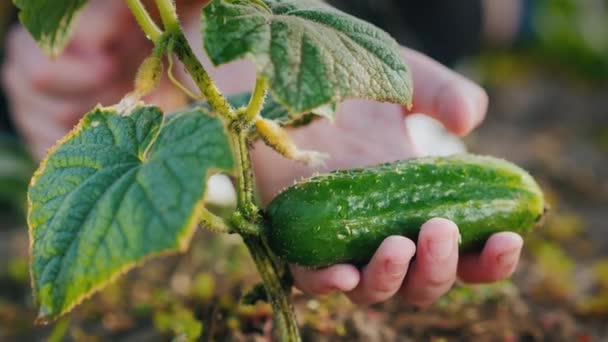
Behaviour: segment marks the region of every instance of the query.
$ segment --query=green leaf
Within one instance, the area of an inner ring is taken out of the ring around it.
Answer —
[[[330,103],[337,103],[350,98],[361,98],[410,105],[412,92],[410,74],[400,55],[400,47],[387,33],[368,23],[341,12],[318,0],[263,0],[273,13],[250,0],[213,0],[205,7],[202,23],[205,47],[213,64],[222,64],[246,57],[254,59],[258,73],[268,80],[274,96],[292,112],[303,113]]]
[[[73,21],[77,13],[89,0],[14,0],[15,5],[20,9],[19,17],[21,21],[41,47],[48,53],[54,56],[60,53],[68,40]]]
[[[128,116],[118,115],[114,110],[98,108],[87,114],[81,122],[51,153],[34,177],[29,193],[30,206],[29,220],[32,243],[32,276],[35,296],[40,306],[40,321],[53,319],[69,310],[92,293],[145,259],[152,256],[186,249],[200,217],[207,179],[214,173],[222,171],[231,172],[234,166],[231,147],[220,119],[200,109],[193,109],[171,117],[164,125],[162,112],[157,107],[139,107]]]

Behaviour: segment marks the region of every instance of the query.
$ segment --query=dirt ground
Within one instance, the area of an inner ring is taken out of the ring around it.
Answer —
[[[527,237],[525,254],[514,280],[491,285],[470,287],[459,285],[431,309],[417,310],[397,300],[369,308],[357,308],[340,295],[314,299],[295,292],[294,297],[305,341],[608,341],[608,85],[576,80],[551,70],[537,71],[525,61],[504,57],[469,65],[466,70],[483,81],[489,90],[492,102],[487,122],[466,141],[472,152],[504,157],[528,169],[541,183],[551,206],[550,214],[544,227]],[[239,305],[240,298],[257,280],[252,263],[237,238],[216,236],[201,232],[196,238],[190,251],[185,255],[152,261],[85,303],[68,317],[48,327],[34,327],[35,310],[31,298],[27,268],[27,232],[17,214],[5,212],[0,218],[0,341],[26,341],[47,339],[54,341],[165,341],[177,334],[183,337],[200,332],[201,340],[234,341],[261,341],[268,337],[271,324],[269,304]]]

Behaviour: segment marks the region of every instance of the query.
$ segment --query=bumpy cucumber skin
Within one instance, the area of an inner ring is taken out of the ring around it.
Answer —
[[[385,238],[392,235],[402,235],[416,240],[422,224],[431,218],[440,217],[452,220],[458,225],[461,236],[460,251],[465,252],[479,250],[491,234],[502,231],[527,232],[539,221],[544,213],[544,199],[540,187],[527,172],[507,161],[491,157],[471,155],[411,159],[369,168],[335,172],[311,178],[289,188],[276,197],[269,206],[266,213],[265,232],[269,245],[278,256],[289,262],[310,267],[321,267],[339,263],[365,264]]]

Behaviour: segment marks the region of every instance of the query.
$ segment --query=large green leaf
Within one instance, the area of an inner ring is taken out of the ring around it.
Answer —
[[[161,111],[155,107],[139,107],[128,116],[121,116],[112,110],[99,108],[89,113],[73,131],[51,153],[34,177],[29,193],[30,208],[29,221],[32,244],[32,275],[35,295],[40,307],[40,319],[52,319],[69,310],[90,294],[146,258],[163,253],[185,250],[201,214],[207,178],[213,173],[232,170],[234,165],[230,144],[220,119],[200,109],[193,109],[171,117],[164,125]]]
[[[271,89],[276,98],[292,111],[298,113],[307,112],[326,104],[339,102],[349,98],[361,98],[410,105],[412,92],[410,72],[402,60],[399,46],[387,33],[368,23],[341,12],[318,0],[262,0],[273,13],[251,0],[213,0],[204,8],[203,25],[204,45],[213,64],[224,64],[240,58],[249,57],[253,59],[259,73],[269,81]]]
[[[15,4],[20,10],[19,17],[21,21],[41,47],[46,51],[52,55],[58,54],[62,49],[67,41],[73,21],[77,13],[89,0],[13,0]]]

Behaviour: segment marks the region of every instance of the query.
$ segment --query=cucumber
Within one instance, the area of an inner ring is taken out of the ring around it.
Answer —
[[[310,267],[322,267],[338,263],[349,263],[360,265],[367,263],[385,238],[392,235],[401,235],[416,240],[422,224],[433,217],[442,217],[452,220],[458,225],[461,235],[460,252],[478,251],[493,233],[502,231],[527,232],[539,222],[545,211],[543,195],[538,185],[527,172],[507,161],[491,157],[471,155],[457,155],[448,157],[433,157],[412,159],[361,169],[339,171],[305,180],[285,190],[271,202],[265,214],[264,234],[271,249],[280,257],[289,262]]]

